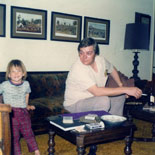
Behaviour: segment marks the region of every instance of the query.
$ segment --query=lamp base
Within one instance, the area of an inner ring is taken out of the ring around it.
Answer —
[[[132,71],[133,75],[131,78],[134,78],[135,81],[140,80],[140,77],[138,75],[139,71],[138,70],[139,61],[138,60],[138,54],[141,52],[136,51],[132,53],[134,53],[134,58],[133,62],[132,62],[134,67]]]

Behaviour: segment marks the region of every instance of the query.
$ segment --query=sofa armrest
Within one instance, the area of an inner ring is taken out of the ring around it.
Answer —
[[[119,76],[121,81],[123,84],[123,86],[130,87],[131,87],[135,86],[135,82],[133,78],[129,79],[129,78],[120,72],[118,71]],[[117,84],[111,75],[109,75],[106,85],[106,87],[108,87],[115,88],[119,86]]]

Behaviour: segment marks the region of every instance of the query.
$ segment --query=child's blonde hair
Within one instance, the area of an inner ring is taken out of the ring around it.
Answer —
[[[9,80],[9,75],[12,67],[15,66],[13,67],[17,67],[21,68],[24,75],[22,79],[25,80],[27,76],[27,73],[26,68],[22,61],[17,59],[13,60],[11,60],[8,64],[5,78],[7,79],[5,80]]]

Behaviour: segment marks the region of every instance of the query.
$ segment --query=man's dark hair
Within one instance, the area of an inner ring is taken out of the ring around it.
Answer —
[[[99,47],[95,40],[92,38],[86,38],[84,39],[79,43],[78,48],[78,52],[80,52],[80,49],[84,47],[93,46],[94,47],[94,51],[96,55],[99,55]]]

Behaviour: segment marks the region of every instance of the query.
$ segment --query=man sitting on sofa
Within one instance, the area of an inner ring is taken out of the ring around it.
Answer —
[[[135,87],[124,87],[121,81],[117,71],[115,67],[108,61],[103,57],[99,56],[99,47],[95,40],[91,38],[86,38],[81,41],[78,47],[79,56],[78,60],[74,63],[68,75],[66,82],[65,99],[63,104],[65,109],[72,113],[79,112],[92,111],[103,110],[116,115],[123,115],[123,109],[126,95],[127,96],[133,96],[136,98],[140,98],[142,94],[142,92],[139,88]],[[108,76],[108,74],[110,74],[118,85],[120,87],[114,88],[106,88],[105,86]]]

